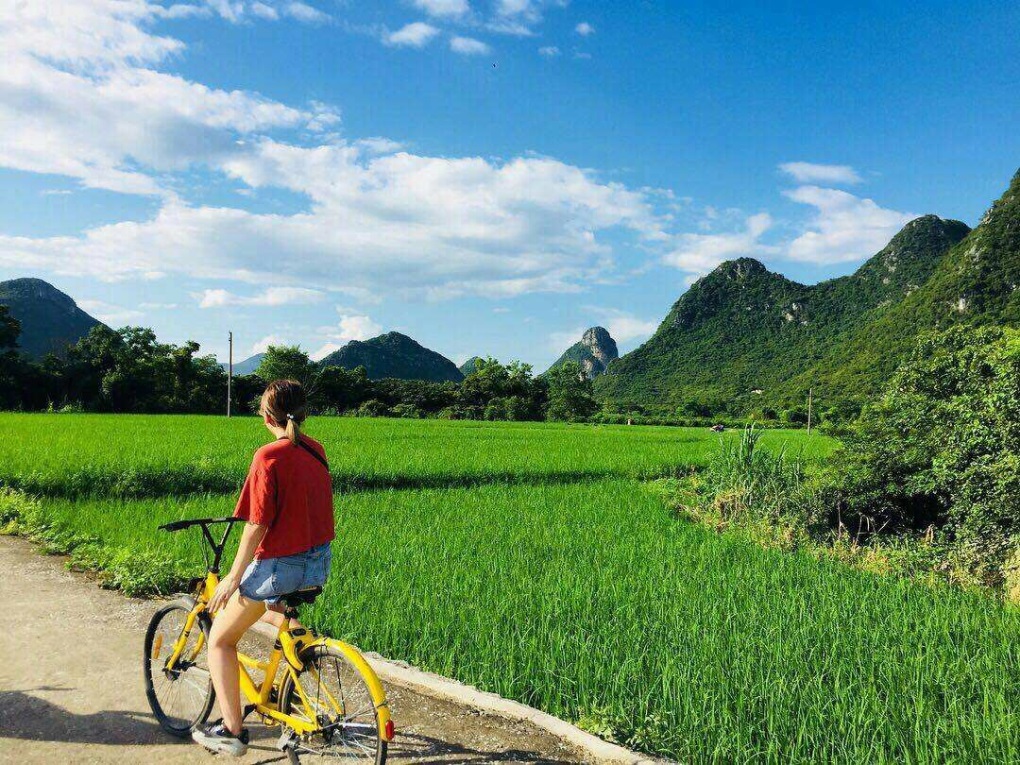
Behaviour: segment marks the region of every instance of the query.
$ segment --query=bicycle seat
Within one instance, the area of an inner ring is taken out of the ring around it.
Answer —
[[[295,608],[299,605],[313,603],[324,589],[320,586],[303,589],[281,596],[280,600],[286,606],[290,608]]]

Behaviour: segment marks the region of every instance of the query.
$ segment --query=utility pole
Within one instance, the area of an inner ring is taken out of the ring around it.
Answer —
[[[232,387],[233,365],[233,334],[231,330],[228,334],[229,349],[228,362],[228,374],[227,397],[227,418],[231,417],[232,411]]]
[[[808,435],[810,435],[812,426],[812,418],[813,392],[812,388],[809,388],[808,399],[808,408],[807,431]]]

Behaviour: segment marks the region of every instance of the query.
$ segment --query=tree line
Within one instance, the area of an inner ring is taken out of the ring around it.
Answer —
[[[117,331],[99,324],[61,356],[50,354],[38,362],[21,355],[16,348],[21,324],[0,305],[0,409],[30,411],[54,410],[105,412],[218,414],[226,410],[227,374],[212,355],[199,355],[200,345],[192,341],[177,345],[159,342],[152,329],[128,326]],[[459,383],[393,379],[369,380],[363,366],[352,370],[315,363],[297,346],[271,346],[254,374],[233,377],[233,411],[253,412],[267,380],[282,378],[299,379],[306,387],[312,412],[320,414],[532,421],[547,420],[573,421],[591,418],[598,410],[591,384],[576,364],[567,364],[538,377],[530,365],[516,361],[505,365],[491,358],[479,363],[475,371]]]

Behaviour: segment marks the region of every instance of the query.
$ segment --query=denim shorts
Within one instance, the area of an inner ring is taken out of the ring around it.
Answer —
[[[331,545],[327,543],[301,553],[288,556],[253,560],[244,572],[239,588],[241,595],[248,599],[273,604],[278,602],[282,596],[303,589],[325,585],[331,566]]]

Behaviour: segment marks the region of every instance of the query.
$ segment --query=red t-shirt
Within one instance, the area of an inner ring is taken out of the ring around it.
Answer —
[[[269,527],[254,556],[260,559],[280,557],[300,553],[331,541],[335,537],[332,487],[329,473],[325,466],[303,448],[294,444],[288,438],[282,438],[259,449],[255,454],[233,516]],[[325,452],[321,444],[305,436],[301,436],[305,443],[325,458]]]

